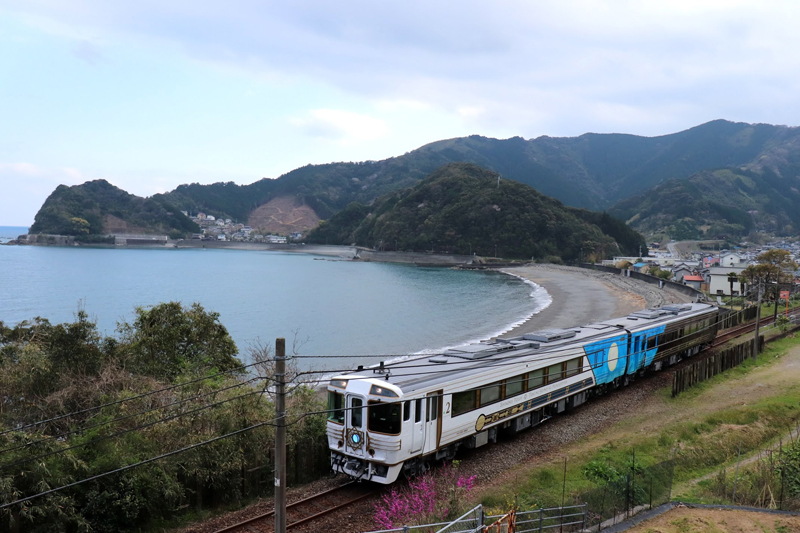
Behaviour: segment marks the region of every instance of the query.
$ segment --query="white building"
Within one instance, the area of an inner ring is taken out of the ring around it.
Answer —
[[[744,257],[739,254],[732,252],[725,252],[720,257],[720,267],[726,267],[737,266],[743,262]]]
[[[267,235],[268,242],[274,244],[283,244],[287,243],[287,238],[282,236],[273,235],[269,235],[268,237]]]
[[[738,276],[745,268],[744,266],[729,266],[725,267],[711,267],[709,270],[709,293],[712,295],[730,295],[731,291],[731,286],[728,280],[728,273],[734,273]],[[733,283],[733,295],[737,295],[741,294],[741,285],[738,280]]]

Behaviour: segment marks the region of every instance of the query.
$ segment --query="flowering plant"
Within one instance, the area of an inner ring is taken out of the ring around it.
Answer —
[[[477,476],[465,476],[457,474],[458,462],[445,465],[435,476],[427,473],[410,481],[406,487],[394,488],[375,505],[374,520],[379,527],[389,529],[407,525],[415,525],[438,522],[457,517],[461,510],[461,498],[472,490]]]

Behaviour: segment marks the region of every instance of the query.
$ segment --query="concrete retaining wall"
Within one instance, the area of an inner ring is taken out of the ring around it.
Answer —
[[[603,271],[619,275],[626,276],[659,286],[661,288],[668,287],[691,297],[695,300],[705,300],[705,294],[689,286],[666,280],[653,276],[629,270],[621,269],[614,267],[584,263],[578,263],[579,267]]]

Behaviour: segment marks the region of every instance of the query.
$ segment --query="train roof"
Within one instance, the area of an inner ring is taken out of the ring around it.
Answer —
[[[382,363],[378,366],[359,370],[349,375],[382,379],[401,388],[405,394],[422,389],[435,389],[436,385],[499,364],[522,358],[528,358],[535,362],[539,357],[543,358],[563,350],[581,346],[587,342],[625,333],[625,329],[633,332],[645,330],[670,321],[677,317],[688,317],[697,315],[715,308],[711,304],[697,303],[665,305],[659,308],[638,311],[623,317],[609,319],[585,325],[561,329],[550,329],[533,332],[518,336],[501,338],[488,342],[476,343],[449,349],[439,354],[423,355],[396,362]],[[346,378],[348,373],[341,376]]]

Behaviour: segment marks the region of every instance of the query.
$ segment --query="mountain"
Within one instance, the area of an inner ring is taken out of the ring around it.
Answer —
[[[759,171],[744,169],[722,169],[703,171],[683,180],[669,180],[643,193],[618,203],[609,210],[610,214],[627,221],[629,225],[646,234],[664,234],[678,240],[691,239],[741,237],[754,230],[758,230],[777,235],[796,235],[800,229],[800,190],[797,175],[781,176],[768,167],[762,167]]]
[[[502,140],[483,137],[477,135],[434,142],[402,155],[380,161],[344,162],[304,166],[275,179],[263,179],[248,185],[221,182],[210,185],[188,184],[150,198],[158,204],[193,213],[201,212],[245,223],[264,232],[305,231],[319,219],[327,219],[353,202],[368,205],[385,194],[413,186],[442,165],[455,162],[472,163],[499,173],[503,178],[528,185],[571,206],[602,210],[614,206],[615,212],[630,213],[632,204],[619,203],[673,179],[683,180],[721,169],[754,173],[769,189],[765,194],[773,196],[783,190],[800,187],[800,128],[762,124],[748,124],[717,120],[677,133],[655,137],[645,137],[623,134],[586,134],[572,138],[541,137],[528,140],[518,137]],[[54,232],[58,225],[40,224],[35,229]],[[712,223],[739,224],[711,216]],[[771,226],[786,227],[780,219]],[[761,204],[754,209],[763,211]]]
[[[472,164],[452,163],[440,168],[412,188],[389,193],[375,200],[371,206],[352,203],[308,234],[306,242],[337,244],[356,244],[383,249],[416,250],[434,250],[464,254],[474,252],[480,255],[540,259],[598,259],[621,253],[635,253],[644,242],[643,237],[609,215],[565,206],[559,201],[544,195],[524,184],[500,178],[499,174]]]
[[[92,241],[94,236],[100,236],[112,233],[153,233],[166,234],[179,238],[190,232],[199,231],[198,226],[174,207],[163,201],[150,198],[142,198],[128,193],[112,185],[105,180],[101,179],[70,187],[60,184],[46,200],[35,217],[29,233],[44,233],[76,236],[81,240]]]
[[[246,222],[254,209],[276,197],[289,196],[309,206],[322,218],[327,218],[354,201],[367,204],[387,192],[412,186],[442,165],[453,162],[469,162],[497,172],[505,178],[524,183],[569,205],[594,209],[603,209],[671,178],[683,179],[702,171],[724,167],[736,168],[754,164],[766,155],[765,163],[778,173],[787,165],[796,167],[800,129],[762,124],[755,125],[717,120],[677,133],[655,137],[645,137],[623,134],[586,134],[572,138],[541,137],[529,140],[518,137],[503,140],[474,136],[438,141],[400,156],[380,161],[308,165],[292,171],[274,180],[263,179],[249,185],[240,186],[231,182],[208,185],[183,185],[162,197],[181,209],[194,212],[201,211]]]

